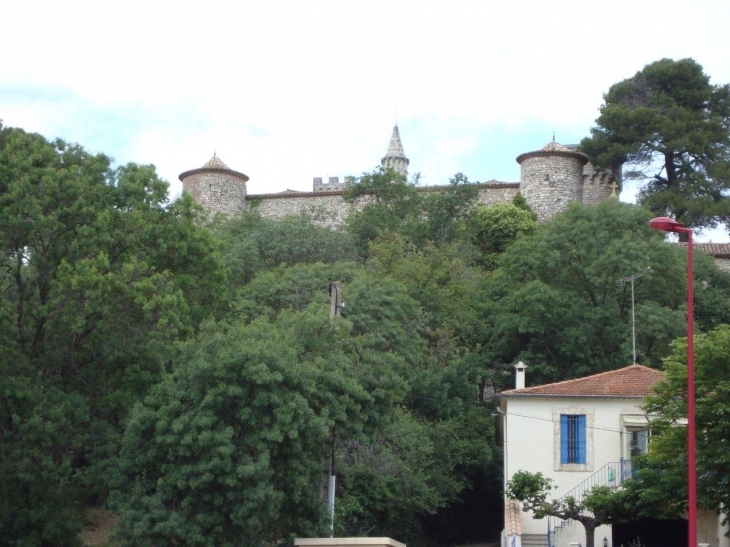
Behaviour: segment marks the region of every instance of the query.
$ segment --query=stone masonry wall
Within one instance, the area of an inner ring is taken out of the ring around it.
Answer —
[[[480,186],[477,204],[483,204],[489,206],[499,203],[511,203],[520,191],[519,187],[519,183],[485,183]]]
[[[289,215],[295,215],[306,213],[318,217],[321,224],[333,227],[341,226],[345,219],[354,207],[362,207],[364,202],[351,205],[344,200],[342,191],[319,191],[315,193],[305,192],[291,192],[276,194],[248,195],[247,200],[252,210],[256,211],[264,217],[277,220]]]
[[[354,210],[358,210],[370,201],[366,196],[359,198],[357,202],[350,204],[344,200],[342,191],[332,191],[302,192],[288,192],[277,194],[254,194],[247,196],[246,200],[249,207],[266,218],[275,219],[280,219],[285,216],[305,213],[315,216],[320,224],[335,227],[342,225],[349,214]],[[519,191],[519,183],[495,183],[480,183],[477,203],[490,206],[499,203],[512,201]],[[422,187],[427,191],[438,191],[438,187]]]
[[[715,258],[715,265],[720,269],[726,272],[730,273],[730,259],[726,258]]]
[[[611,184],[615,179],[619,186],[617,189],[617,195],[620,191],[620,180],[617,180],[616,174],[609,170],[596,170],[590,162],[583,167],[582,203],[587,204],[596,204],[609,197],[612,192]]]
[[[547,221],[556,214],[565,210],[571,201],[581,201],[583,184],[582,175],[584,162],[577,158],[566,155],[540,155],[524,158],[521,164],[522,170],[521,193],[540,221]]]

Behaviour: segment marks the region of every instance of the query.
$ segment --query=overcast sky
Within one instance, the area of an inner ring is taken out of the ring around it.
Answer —
[[[646,64],[664,58],[695,58],[715,83],[730,83],[730,3],[726,0],[503,1],[292,1],[251,0],[194,2],[17,0],[3,3],[0,25],[4,43],[0,66],[0,118],[8,125],[83,144],[90,152],[105,152],[121,164],[130,161],[155,164],[175,195],[181,191],[178,173],[203,165],[215,152],[231,168],[249,175],[248,193],[266,193],[287,189],[310,190],[313,177],[357,175],[373,169],[384,155],[396,116],[411,172],[421,172],[424,184],[444,184],[459,170],[475,181],[519,181],[518,154],[541,148],[554,137],[562,144],[576,143],[589,133],[609,85],[636,74]],[[714,241],[728,241],[727,235],[711,234]],[[629,187],[620,198],[630,202],[632,191]]]

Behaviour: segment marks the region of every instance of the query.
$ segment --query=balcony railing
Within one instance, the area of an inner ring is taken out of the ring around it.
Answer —
[[[625,480],[634,477],[634,468],[632,460],[623,458],[616,462],[609,462],[590,476],[577,486],[561,497],[559,501],[565,500],[569,497],[573,497],[577,504],[581,504],[584,498],[597,486],[607,486],[610,488],[618,488],[622,486]],[[556,533],[567,527],[572,525],[574,521],[570,519],[564,520],[550,515],[548,518],[548,542],[550,547],[552,547],[554,539]]]

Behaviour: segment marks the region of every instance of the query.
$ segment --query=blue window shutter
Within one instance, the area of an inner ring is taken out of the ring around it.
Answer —
[[[587,449],[587,442],[586,419],[586,415],[578,415],[578,442],[577,459],[576,463],[582,464],[586,464],[587,459],[586,455]]]
[[[569,463],[569,438],[568,415],[560,415],[560,450],[561,464]]]

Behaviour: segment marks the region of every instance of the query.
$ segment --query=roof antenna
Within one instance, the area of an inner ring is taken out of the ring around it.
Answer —
[[[617,283],[622,284],[631,283],[632,313],[632,338],[633,360],[633,364],[637,364],[636,345],[635,309],[634,281],[643,276],[651,272],[651,267],[644,268],[645,269],[633,274],[617,280]]]

